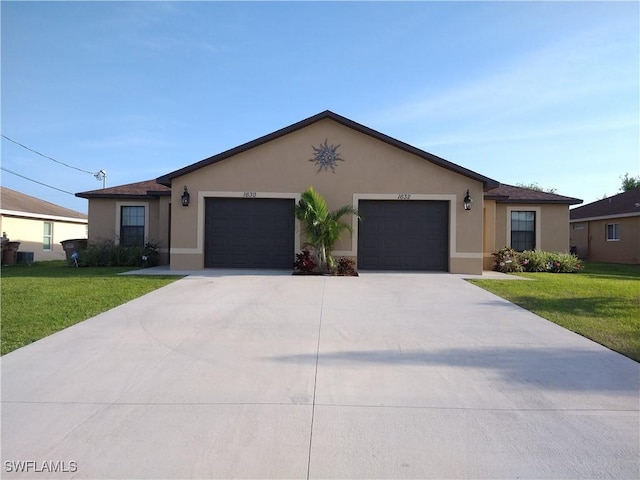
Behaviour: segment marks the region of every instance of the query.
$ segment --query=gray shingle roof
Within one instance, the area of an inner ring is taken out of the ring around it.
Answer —
[[[145,181],[132,183],[108,188],[76,193],[76,197],[87,198],[106,198],[129,197],[140,197],[153,196],[170,195],[172,189],[159,183],[155,179]]]
[[[634,189],[570,210],[570,220],[577,220],[589,218],[608,217],[619,215],[631,216],[635,214],[640,215],[640,187]]]
[[[495,200],[499,203],[551,203],[573,205],[582,203],[581,199],[550,193],[500,183],[499,187],[489,190],[484,194],[484,198]]]
[[[52,203],[27,195],[5,187],[0,187],[0,209],[6,211],[21,212],[29,214],[52,216],[86,220],[88,218],[86,214],[62,207]]]

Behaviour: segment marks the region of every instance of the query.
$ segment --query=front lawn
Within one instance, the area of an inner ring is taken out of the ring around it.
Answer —
[[[533,280],[526,281],[472,280],[475,284],[532,312],[561,326],[595,341],[630,358],[640,362],[640,265],[631,265],[587,263],[581,273],[569,274],[539,273],[525,273],[513,274]]]
[[[180,278],[175,276],[119,276],[118,274],[135,268],[122,267],[70,268],[65,261],[38,262],[29,266],[21,265],[2,267],[1,292],[1,351],[2,355],[138,297],[168,284]]]

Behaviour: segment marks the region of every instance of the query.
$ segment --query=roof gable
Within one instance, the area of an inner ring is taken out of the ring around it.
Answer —
[[[606,198],[585,205],[571,210],[570,215],[570,220],[580,220],[590,218],[640,215],[640,188],[635,188],[628,191]]]
[[[5,187],[0,187],[0,209],[5,213],[12,212],[10,213],[18,212],[28,214],[32,216],[42,215],[46,217],[59,217],[84,220],[88,218],[86,214],[57,205],[22,193]]]
[[[574,205],[582,203],[582,200],[576,198],[520,187],[504,184],[500,184],[500,186],[487,191],[484,196],[485,199],[494,200],[499,203],[531,203],[562,204]]]
[[[486,190],[500,185],[497,181],[484,176],[417,148],[393,138],[327,110],[318,114],[254,140],[180,169],[157,178],[157,182],[166,186],[170,186],[173,179],[228,158],[294,132],[325,119],[330,119],[340,124],[422,158],[441,167],[483,183]]]

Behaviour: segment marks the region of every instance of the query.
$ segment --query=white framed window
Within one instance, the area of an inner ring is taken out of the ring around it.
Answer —
[[[619,241],[620,239],[620,233],[619,224],[613,223],[611,223],[606,225],[606,240],[609,241]]]
[[[43,250],[48,251],[52,250],[53,227],[53,222],[43,222]]]
[[[510,244],[513,249],[517,251],[535,250],[536,246],[536,212],[532,211],[515,211],[511,211],[511,232]]]
[[[143,246],[145,242],[145,223],[146,218],[144,206],[122,206],[120,218],[121,219],[120,230],[120,244],[124,246]]]
[[[542,227],[541,223],[542,215],[542,208],[538,206],[523,205],[519,206],[507,206],[506,239],[508,243],[512,248],[517,249],[523,248],[528,249],[539,249],[543,248],[542,241]],[[511,244],[515,241],[516,245]]]
[[[142,245],[149,240],[149,206],[148,202],[116,202],[115,230],[115,243],[124,246]]]

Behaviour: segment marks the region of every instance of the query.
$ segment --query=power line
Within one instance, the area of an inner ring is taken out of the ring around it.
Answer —
[[[6,172],[22,178],[37,184],[43,185],[44,186],[61,192],[66,193],[70,195],[75,196],[75,194],[46,184],[32,179],[7,169],[4,167],[0,167],[0,169]]]
[[[98,173],[88,171],[68,164],[60,161],[48,156],[28,147],[23,144],[16,141],[10,138],[3,134],[1,134],[2,137],[11,142],[21,147],[42,157],[67,167],[73,169],[86,173],[90,174],[97,177]]]

